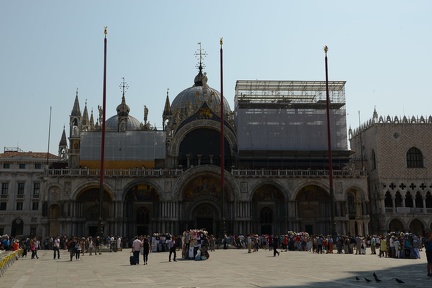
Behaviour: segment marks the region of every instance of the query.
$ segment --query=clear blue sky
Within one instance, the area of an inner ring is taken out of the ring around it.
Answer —
[[[97,106],[102,104],[103,50],[103,28],[108,25],[107,118],[116,114],[115,108],[121,101],[120,84],[123,76],[130,87],[125,96],[131,115],[143,122],[143,105],[149,108],[149,121],[160,128],[167,88],[171,101],[184,89],[190,87],[197,72],[195,53],[200,42],[208,55],[204,60],[210,86],[220,91],[219,38],[224,37],[224,96],[228,99],[232,110],[236,80],[325,80],[323,45],[329,46],[329,80],[346,80],[347,125],[353,128],[358,127],[360,110],[361,123],[370,118],[375,107],[380,115],[402,116],[430,115],[432,104],[431,76],[432,64],[432,1],[424,0],[398,1],[341,1],[242,1],[238,0],[200,1],[108,1],[91,0],[60,1],[2,0],[0,4],[0,97],[1,101],[0,126],[0,148],[17,146],[26,151],[46,152],[48,148],[49,114],[52,106],[50,152],[56,155],[64,124],[69,133],[69,119],[77,87],[82,110],[87,99],[89,110],[94,109],[97,118]]]

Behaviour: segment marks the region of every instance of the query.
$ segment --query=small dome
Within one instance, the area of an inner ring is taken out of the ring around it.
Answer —
[[[141,128],[141,122],[132,116],[128,115],[127,128],[126,130],[131,131],[136,130],[140,130]],[[116,115],[111,117],[106,121],[106,130],[109,131],[117,131],[118,129],[118,116]]]

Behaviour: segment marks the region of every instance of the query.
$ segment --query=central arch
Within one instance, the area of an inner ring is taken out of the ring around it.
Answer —
[[[191,216],[193,220],[194,224],[196,228],[208,231],[209,234],[216,234],[217,221],[219,218],[218,212],[216,208],[213,204],[206,202],[199,204],[192,210],[192,214]]]
[[[330,197],[326,190],[316,185],[309,185],[302,188],[297,195],[296,199],[297,205],[297,212],[300,223],[299,228],[303,231],[305,231],[311,234],[326,234],[331,232],[331,222],[330,216],[331,212]]]

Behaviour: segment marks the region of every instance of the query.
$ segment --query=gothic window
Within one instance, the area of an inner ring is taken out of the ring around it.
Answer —
[[[395,196],[395,207],[402,207],[402,197],[399,191],[398,191]]]
[[[409,149],[406,155],[407,163],[407,168],[423,168],[423,157],[422,152],[417,148],[413,147]]]
[[[264,207],[260,212],[260,222],[263,223],[272,223],[273,221],[273,211],[268,207]]]
[[[410,192],[407,192],[405,196],[405,207],[413,207],[413,199]]]
[[[372,150],[371,161],[372,166],[372,170],[375,170],[376,168],[376,155],[374,150]]]
[[[415,198],[415,207],[418,208],[423,208],[423,199],[420,193],[421,192],[417,192]]]
[[[432,196],[430,192],[427,192],[426,197],[426,208],[432,208]]]
[[[392,198],[390,192],[387,191],[385,197],[385,207],[393,207],[393,203]]]

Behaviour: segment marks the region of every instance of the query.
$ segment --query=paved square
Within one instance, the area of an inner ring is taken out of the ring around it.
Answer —
[[[125,249],[120,252],[106,252],[96,256],[83,255],[79,261],[70,261],[67,251],[61,250],[61,260],[53,260],[53,251],[39,250],[39,259],[21,258],[7,270],[3,278],[0,278],[0,287],[16,288],[27,287],[137,287],[301,287],[396,287],[432,287],[432,277],[427,277],[425,253],[421,254],[422,260],[381,258],[375,255],[315,254],[308,252],[281,252],[279,256],[273,257],[273,252],[265,249],[250,254],[245,250],[230,249],[211,252],[209,260],[201,261],[184,260],[179,257],[177,262],[168,262],[168,252],[150,253],[149,264],[144,266],[140,255],[140,265],[133,266],[129,265],[130,249]],[[376,273],[381,282],[375,282],[372,273]],[[406,283],[398,284],[395,280],[395,276]],[[373,281],[366,282],[365,277]]]

